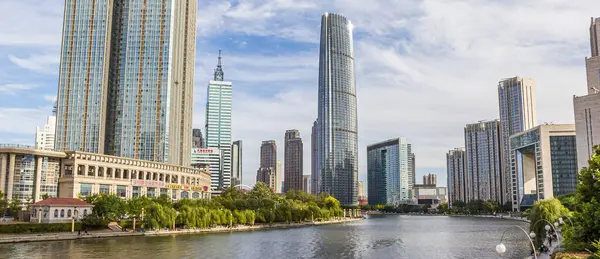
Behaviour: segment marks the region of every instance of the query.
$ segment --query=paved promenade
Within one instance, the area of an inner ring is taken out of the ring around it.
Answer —
[[[67,232],[55,233],[18,234],[0,234],[0,244],[5,243],[35,242],[46,241],[72,240],[77,239],[86,239],[99,238],[116,237],[139,236],[148,236],[171,235],[187,234],[208,233],[238,232],[271,229],[279,229],[303,227],[345,223],[362,220],[362,218],[342,218],[344,219],[314,222],[293,223],[287,224],[288,223],[263,224],[258,224],[253,226],[237,225],[232,228],[219,226],[219,227],[196,229],[162,230],[141,232],[115,232],[106,230],[100,231],[90,231],[88,235],[84,235],[84,231],[79,235]]]

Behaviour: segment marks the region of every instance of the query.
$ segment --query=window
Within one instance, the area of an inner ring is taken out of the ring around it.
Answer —
[[[65,216],[65,212],[64,209],[61,209],[60,217],[63,218]]]
[[[67,217],[71,217],[72,215],[71,209],[69,209],[67,213]]]
[[[87,216],[87,209],[84,209],[83,214],[83,216]]]
[[[54,213],[54,217],[57,218],[58,218],[58,212],[59,214],[58,209],[55,209]]]
[[[92,194],[92,184],[81,183],[80,186],[80,194],[83,196],[87,196]]]
[[[127,186],[124,186],[121,185],[117,186],[117,195],[120,197],[125,198],[127,193]]]

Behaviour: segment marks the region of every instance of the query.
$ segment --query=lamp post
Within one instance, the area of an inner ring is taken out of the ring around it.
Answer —
[[[560,251],[560,238],[556,230],[557,229],[553,226],[558,223],[555,222],[553,225],[553,223],[549,221],[544,219],[541,219],[537,221],[532,225],[531,229],[535,229],[535,226],[540,222],[545,222],[548,224],[544,227],[547,233],[548,232],[552,229],[554,230],[554,231],[557,235],[558,248]],[[532,231],[529,235],[534,234],[535,237],[535,233]]]
[[[536,250],[532,240],[530,237],[531,233],[529,236],[527,233],[522,227],[518,226],[512,226],[505,229],[505,230],[502,235],[500,242],[497,246],[496,244],[496,252],[501,255],[505,253],[506,251],[506,246],[502,243],[504,235],[505,235],[506,231],[507,231],[512,228],[517,228],[521,230],[527,237],[534,251],[534,258],[537,259]],[[535,233],[532,234],[535,236]]]
[[[177,215],[178,216],[180,213],[177,211],[176,210],[175,217],[173,220],[173,229],[175,232],[175,227]]]
[[[72,233],[74,233],[75,227],[75,220],[78,216],[78,214],[77,207],[74,207],[74,213],[72,217]]]

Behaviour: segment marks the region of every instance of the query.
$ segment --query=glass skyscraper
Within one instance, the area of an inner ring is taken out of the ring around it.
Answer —
[[[367,148],[368,198],[369,205],[390,204],[398,205],[402,201],[406,201],[410,199],[409,194],[409,185],[410,181],[409,172],[409,145],[405,138],[397,138],[370,145]]]
[[[511,193],[515,190],[511,190],[511,182],[510,145],[509,138],[513,135],[531,129],[537,125],[536,98],[536,88],[535,81],[530,78],[514,77],[501,80],[498,85],[499,108],[501,128],[501,147],[503,159],[502,170],[501,168],[503,183],[502,188],[503,202],[511,201]]]
[[[320,179],[320,192],[330,194],[339,200],[342,205],[358,205],[358,161],[356,93],[354,59],[352,31],[353,27],[350,21],[343,16],[326,12],[322,17],[320,46],[318,96],[318,168]]]
[[[462,148],[458,148],[449,151],[446,155],[447,168],[448,193],[449,206],[451,207],[453,202],[458,201],[466,202],[466,190],[465,192],[466,175],[465,150]]]
[[[197,0],[131,0],[115,1],[107,0],[85,1],[65,0],[65,8],[57,103],[56,150],[69,150],[91,152],[189,166],[192,140],[191,128],[192,116]]]
[[[232,83],[224,80],[224,75],[221,64],[221,57],[219,52],[218,64],[214,74],[214,78],[209,83],[207,93],[205,129],[206,139],[205,145],[209,148],[217,148],[221,150],[222,160],[222,168],[219,175],[211,174],[211,184],[217,193],[226,188],[231,186],[232,170],[231,156],[232,140]]]
[[[242,140],[238,140],[233,142],[232,147],[232,152],[231,150],[232,156],[232,184],[230,185],[234,186],[238,185],[242,183],[242,172],[243,157],[242,152],[243,148],[243,144]]]

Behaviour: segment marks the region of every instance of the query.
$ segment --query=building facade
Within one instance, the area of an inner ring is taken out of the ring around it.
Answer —
[[[199,169],[163,163],[75,151],[58,152],[52,151],[38,150],[32,147],[16,146],[2,146],[0,150],[0,190],[4,192],[8,199],[19,199],[23,201],[30,197],[37,202],[45,194],[51,197],[74,198],[102,193],[107,194],[114,194],[123,198],[129,198],[141,196],[154,197],[165,194],[174,199],[189,198],[210,198],[210,176],[208,164],[198,165]]]
[[[219,51],[218,63],[213,79],[209,83],[207,94],[205,128],[206,140],[206,147],[211,148],[216,148],[221,150],[222,159],[222,168],[219,177],[213,177],[214,180],[220,179],[218,183],[213,183],[213,186],[217,186],[216,192],[219,192],[226,188],[231,186],[232,170],[231,156],[232,140],[232,83],[224,81],[224,74],[222,69],[220,52]]]
[[[500,120],[493,120],[491,121],[481,121],[477,123],[466,125],[464,129],[465,142],[466,166],[467,177],[466,178],[466,201],[479,200],[491,200],[498,201],[501,205],[505,202],[502,192],[504,182],[502,179],[502,165],[500,129]]]
[[[295,130],[287,130],[285,134],[284,153],[284,192],[291,190],[303,190],[303,143],[299,131],[294,129]]]
[[[207,164],[209,165],[209,170],[211,178],[211,182],[210,189],[212,191],[222,190],[224,188],[218,184],[225,182],[220,178],[224,175],[221,174],[223,167],[223,163],[221,150],[214,148],[193,148],[191,154],[191,159],[192,167],[197,168]]]
[[[242,183],[242,163],[243,165],[242,154],[243,144],[242,140],[238,140],[233,142],[232,147],[232,186],[234,186],[238,185]]]
[[[319,187],[320,180],[318,165],[318,122],[314,121],[312,128],[311,139],[311,193],[317,196],[320,192]]]
[[[457,148],[452,150],[451,150],[446,154],[447,170],[447,177],[448,195],[449,205],[451,208],[453,201],[459,201],[466,202],[467,200],[466,195],[466,178],[467,174],[466,165],[466,156],[464,148]]]
[[[311,176],[309,175],[303,175],[303,191],[306,193],[311,193]]]
[[[192,140],[193,142],[192,147],[195,148],[203,148],[204,146],[204,139],[202,134],[201,129],[193,129],[192,132]]]
[[[408,144],[405,138],[397,138],[367,146],[367,166],[368,188],[368,202],[370,205],[389,204],[397,205],[404,201],[410,200],[408,184],[409,179],[408,174]]]
[[[599,44],[600,40],[600,18],[592,18],[590,28],[590,37],[591,57],[586,57],[585,61],[586,67],[587,84],[588,94],[580,97],[575,96],[573,97],[577,144],[578,162],[578,170],[588,166],[588,161],[593,153],[593,146],[600,144],[600,120],[597,115],[600,114],[600,76],[600,48]]]
[[[509,140],[512,135],[520,133],[530,129],[537,125],[536,97],[536,85],[534,80],[530,78],[514,77],[501,80],[498,85],[499,109],[501,128],[501,153],[503,162],[501,172],[501,177],[503,181],[502,189],[503,201],[511,201],[513,191],[511,186],[510,163],[510,145]]]
[[[35,148],[37,149],[50,151],[54,150],[55,141],[56,117],[54,116],[48,116],[47,121],[43,128],[36,127],[36,133]]]
[[[521,211],[526,208],[532,207],[534,202],[538,200],[550,199],[556,196],[575,192],[577,169],[577,160],[575,132],[574,124],[548,124],[538,126],[522,133],[513,135],[510,140],[511,146],[511,161],[512,185],[518,187],[513,189],[512,205],[513,211]]]
[[[47,199],[36,202],[30,205],[30,210],[31,214],[30,221],[32,223],[71,223],[73,220],[77,222],[92,213],[94,205],[90,205],[83,201],[76,198],[47,198]]]
[[[281,160],[277,160],[275,171],[276,173],[276,193],[282,193],[283,191],[284,181],[282,172],[283,170],[283,165]]]
[[[197,0],[176,0],[154,1],[150,4],[142,4],[141,0],[114,1],[104,0],[82,2],[73,0],[65,0],[65,6],[57,101],[57,117],[55,150],[71,150],[104,154],[186,166],[190,165],[189,151],[192,144],[191,134],[196,36],[196,18]]]
[[[413,188],[413,187],[416,183],[416,172],[415,155],[412,151],[412,145],[408,143],[408,180],[408,186],[409,190]]]
[[[437,186],[437,175],[435,174],[428,174],[423,176],[423,185],[430,185]]]
[[[273,167],[261,167],[257,170],[257,174],[256,181],[258,182],[262,182],[264,183],[275,192],[278,192],[276,191],[277,185],[276,176],[276,172]]]
[[[447,194],[448,192],[446,187],[438,187],[434,185],[424,184],[423,185],[417,184],[411,190],[411,194],[412,200],[410,201],[414,204],[425,204],[438,205],[447,202]]]
[[[328,193],[339,200],[342,205],[358,205],[358,154],[357,131],[357,110],[354,59],[353,40],[352,31],[354,26],[346,17],[331,13],[326,13],[322,16],[321,27],[320,52],[319,65],[318,110],[318,167],[320,179],[320,192]]]

